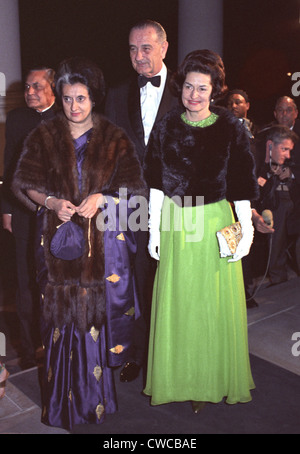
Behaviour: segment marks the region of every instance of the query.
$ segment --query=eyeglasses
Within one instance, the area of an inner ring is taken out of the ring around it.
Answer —
[[[30,90],[31,87],[34,91],[38,92],[43,90],[47,87],[42,85],[40,85],[37,81],[36,83],[30,84],[25,84],[24,88],[26,93],[27,92]]]

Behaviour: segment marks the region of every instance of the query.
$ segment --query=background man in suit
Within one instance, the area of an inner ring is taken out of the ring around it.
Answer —
[[[290,217],[294,209],[294,206],[291,194],[295,184],[295,180],[290,160],[293,149],[298,140],[298,136],[289,127],[282,125],[275,125],[268,130],[266,135],[265,148],[265,161],[262,167],[258,171],[258,183],[260,187],[260,198],[254,205],[259,211],[253,210],[252,215],[254,224],[257,230],[262,233],[270,233],[270,229],[265,226],[263,221],[258,214],[267,209],[273,211],[274,227],[269,267],[269,271],[270,285],[276,285],[286,281],[288,279],[287,264],[287,248],[289,241],[289,227]]]
[[[295,266],[296,264],[298,274],[300,275],[300,139],[295,144],[291,154],[293,165],[292,170],[295,180],[294,184],[291,191],[291,197],[294,203],[294,209],[289,219],[288,228],[289,235],[295,238],[294,247],[294,252]],[[298,117],[298,109],[294,100],[288,96],[281,96],[276,102],[274,113],[277,124],[286,126],[293,131],[300,137],[300,121]]]
[[[109,90],[106,101],[105,113],[108,118],[119,126],[123,127],[135,145],[141,164],[143,163],[149,137],[154,124],[166,113],[177,105],[177,99],[172,95],[169,85],[171,75],[163,62],[168,49],[167,35],[161,24],[151,20],[146,20],[138,23],[130,30],[129,43],[130,58],[135,72],[130,79],[120,85]],[[148,318],[150,309],[151,295],[155,266],[147,251],[148,232],[139,232],[137,238],[137,252],[135,264],[135,268],[142,311],[144,316],[136,325],[136,346],[135,357],[122,369],[120,377],[121,381],[130,381],[136,378],[144,360],[147,330],[144,321]]]
[[[278,124],[286,126],[293,131],[300,137],[300,121],[298,118],[298,109],[296,104],[294,100],[287,96],[283,96],[278,99],[275,106],[274,112],[274,116]],[[297,142],[292,153],[292,157],[294,162],[293,172],[298,183],[300,183],[300,142]]]
[[[233,114],[233,115],[237,117],[244,126],[250,139],[253,139],[255,134],[255,127],[252,121],[248,117],[248,112],[250,107],[250,103],[249,98],[246,92],[240,89],[232,89],[227,95],[227,107]]]
[[[35,215],[18,202],[9,189],[13,173],[25,139],[30,132],[43,120],[51,119],[55,113],[54,103],[55,99],[52,89],[52,84],[54,77],[54,70],[44,67],[30,70],[26,78],[24,94],[26,107],[15,109],[8,113],[6,123],[6,142],[4,154],[4,193],[1,207],[3,228],[12,233],[15,239],[17,286],[16,305],[18,317],[20,322],[21,356],[21,367],[25,369],[35,366],[35,343],[33,339],[33,334],[35,283],[35,276],[33,246],[34,239],[33,232]]]

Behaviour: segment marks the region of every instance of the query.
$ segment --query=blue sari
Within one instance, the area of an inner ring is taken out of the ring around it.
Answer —
[[[80,332],[73,323],[59,328],[50,323],[46,323],[41,314],[41,333],[45,351],[42,396],[42,422],[49,425],[71,430],[75,424],[101,424],[104,420],[106,414],[114,413],[117,409],[117,402],[112,367],[121,365],[130,357],[132,333],[134,322],[140,315],[132,264],[136,250],[135,234],[129,230],[121,231],[117,221],[115,230],[108,229],[104,231],[105,265],[106,314],[107,322],[98,330],[93,326],[85,333]],[[37,243],[36,248],[37,270],[37,277],[41,292],[41,306],[47,281],[47,271],[44,254],[43,237],[43,214],[46,209],[42,208],[38,211],[37,220]],[[91,134],[91,130],[74,141],[79,181],[79,187],[81,190],[81,171],[87,144]],[[116,201],[114,215],[118,221],[120,207],[129,201],[118,199],[118,194],[113,194]]]

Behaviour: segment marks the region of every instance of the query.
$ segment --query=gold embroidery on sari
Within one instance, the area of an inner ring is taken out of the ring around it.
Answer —
[[[102,415],[103,415],[104,411],[104,406],[100,403],[99,402],[98,407],[97,405],[95,412],[96,410],[96,414],[99,421],[100,420]]]
[[[55,344],[60,336],[60,332],[58,328],[55,328],[53,335],[53,340],[54,344]]]
[[[132,307],[127,311],[126,310],[125,315],[129,316],[133,316],[135,313],[135,309],[136,308]]]
[[[98,382],[99,382],[100,378],[101,380],[102,373],[102,369],[101,367],[97,365],[94,369],[93,374]]]
[[[114,274],[110,275],[110,276],[106,278],[109,282],[115,283],[119,281],[120,280],[120,276],[117,275],[117,274]]]
[[[95,327],[93,326],[90,331],[90,333],[94,341],[95,342],[96,342],[99,336],[99,331],[95,329]]]
[[[124,350],[124,346],[120,345],[116,345],[116,346],[110,349],[111,352],[117,354],[123,353],[121,352]]]
[[[48,382],[50,382],[52,378],[53,375],[51,365],[48,370],[48,372],[47,376]]]

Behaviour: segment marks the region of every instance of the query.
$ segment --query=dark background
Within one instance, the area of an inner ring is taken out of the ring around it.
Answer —
[[[300,71],[300,25],[299,20],[300,0],[224,0],[224,60],[227,73],[227,81],[231,88],[245,88],[251,100],[251,108],[250,113],[260,124],[273,119],[273,110],[275,101],[279,96],[286,95],[292,97],[291,88],[294,83],[287,74]],[[294,101],[298,104],[297,96]]]
[[[77,55],[89,57],[99,64],[104,73],[107,83],[112,84],[124,79],[131,69],[129,57],[128,37],[130,28],[139,20],[148,18],[159,21],[166,29],[170,45],[165,63],[175,69],[177,65],[177,0],[49,0],[19,0],[20,23],[21,33],[21,49],[23,69],[36,63],[43,62],[55,68],[60,61],[67,57]]]
[[[23,73],[30,67],[44,63],[55,68],[62,59],[75,55],[84,55],[94,60],[102,68],[107,85],[115,84],[126,77],[131,70],[128,51],[128,33],[131,26],[140,19],[149,18],[160,21],[167,31],[169,47],[165,64],[171,69],[177,69],[177,41],[178,0],[19,0],[22,63]],[[300,72],[300,27],[299,18],[300,0],[224,0],[224,48],[223,55],[227,76],[227,82],[230,88],[244,88],[250,96],[251,105],[249,115],[259,125],[272,120],[275,100],[282,95],[292,96],[291,90],[293,83],[287,73]],[[294,98],[298,105],[298,97]],[[204,47],[199,42],[199,48]]]

